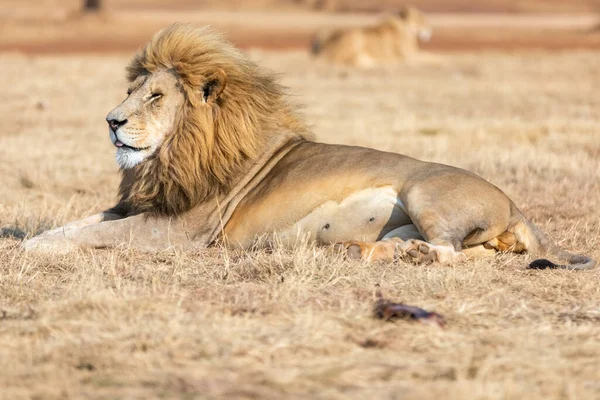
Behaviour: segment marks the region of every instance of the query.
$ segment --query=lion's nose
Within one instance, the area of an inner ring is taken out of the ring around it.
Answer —
[[[115,131],[120,127],[127,123],[127,119],[121,121],[114,119],[109,119],[107,121],[111,130],[114,132]]]

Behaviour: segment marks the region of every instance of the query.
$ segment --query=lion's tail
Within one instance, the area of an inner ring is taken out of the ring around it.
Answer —
[[[317,32],[313,37],[311,43],[311,52],[314,56],[318,56],[323,50],[325,43],[332,37],[332,31],[323,30]]]
[[[553,244],[550,240],[540,229],[527,219],[519,212],[519,222],[523,224],[519,230],[518,228],[515,232],[519,242],[524,243],[528,252],[542,257],[547,256],[554,257],[561,261],[565,261],[569,264],[556,264],[546,259],[539,259],[535,260],[529,264],[529,268],[535,269],[558,268],[574,270],[586,270],[593,269],[597,263],[594,259],[586,256],[574,254],[564,250]]]
[[[312,40],[311,45],[311,53],[315,56],[319,55],[321,53],[323,41],[319,34],[315,34]]]

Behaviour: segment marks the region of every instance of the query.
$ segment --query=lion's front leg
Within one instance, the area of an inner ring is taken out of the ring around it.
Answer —
[[[38,235],[23,242],[22,247],[27,251],[33,251],[58,254],[66,253],[77,247],[69,237],[75,232],[85,227],[98,224],[106,221],[110,221],[122,218],[122,216],[112,212],[102,212],[83,219],[71,222],[63,226],[53,229],[45,231]]]
[[[193,247],[191,243],[181,220],[177,220],[166,217],[155,217],[142,214],[121,219],[105,220],[96,223],[93,218],[86,219],[88,224],[83,223],[84,220],[68,225],[63,229],[59,228],[35,237],[24,242],[23,246],[25,250],[30,251],[57,254],[64,254],[77,249],[110,248],[123,245],[145,251],[156,251],[166,249],[175,245],[186,247]]]
[[[106,221],[110,221],[120,219],[124,217],[116,213],[108,212],[102,212],[83,219],[71,222],[63,226],[53,229],[42,232],[39,236],[48,236],[61,235],[70,230],[82,228],[86,226],[93,225]]]

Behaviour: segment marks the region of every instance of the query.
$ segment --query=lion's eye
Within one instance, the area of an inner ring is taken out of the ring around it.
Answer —
[[[150,97],[151,100],[154,100],[159,98],[162,97],[162,93],[152,93]]]

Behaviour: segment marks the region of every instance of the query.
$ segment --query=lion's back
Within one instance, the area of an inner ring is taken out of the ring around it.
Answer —
[[[320,48],[317,55],[321,56],[329,61],[342,64],[355,64],[357,58],[363,54],[365,49],[365,38],[363,32],[358,28],[351,28],[349,29],[341,29],[331,32],[327,38],[320,43]]]
[[[350,28],[333,31],[322,43],[315,43],[312,51],[333,63],[360,66],[366,66],[382,62],[400,60],[409,56],[415,50],[414,40],[407,28],[401,25],[392,30],[385,23],[375,26]]]

